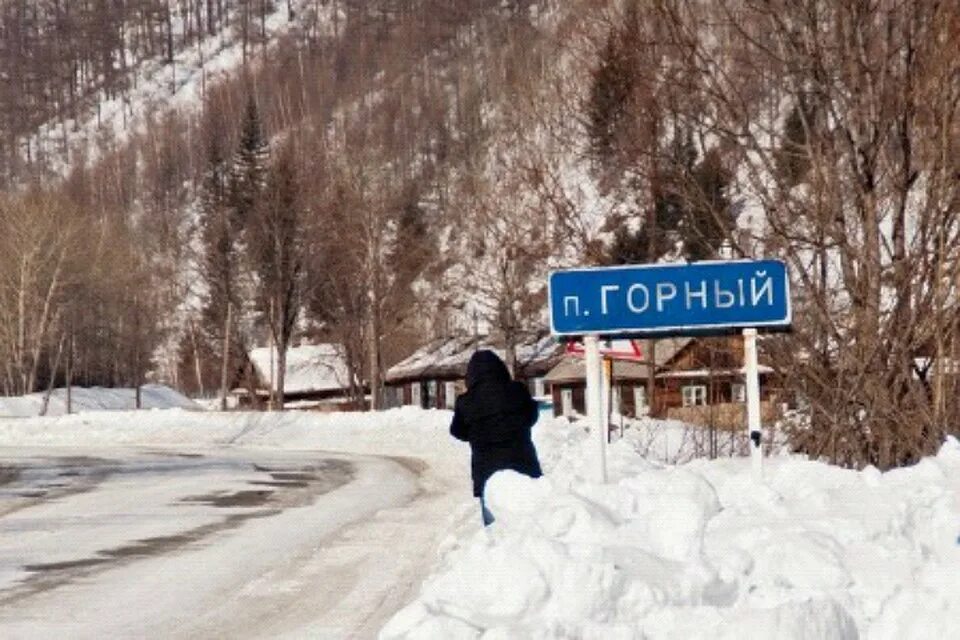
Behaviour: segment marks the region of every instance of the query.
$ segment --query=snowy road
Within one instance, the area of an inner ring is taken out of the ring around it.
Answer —
[[[374,637],[386,618],[413,597],[434,550],[454,501],[449,491],[438,490],[437,481],[421,482],[426,464],[414,459],[268,449],[145,447],[111,448],[0,448],[0,637],[16,637]]]

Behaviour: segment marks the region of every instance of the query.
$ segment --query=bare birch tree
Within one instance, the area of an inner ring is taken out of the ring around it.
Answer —
[[[737,244],[742,255],[779,255],[788,260],[795,283],[795,332],[779,342],[779,364],[793,390],[809,404],[811,424],[793,434],[797,445],[810,452],[849,465],[874,464],[884,468],[912,461],[934,449],[959,416],[946,414],[933,375],[948,363],[945,346],[956,320],[960,237],[957,133],[960,128],[960,39],[956,38],[960,9],[955,3],[826,1],[780,2],[656,0],[642,6],[663,24],[658,41],[688,74],[691,109],[680,109],[681,122],[723,152],[752,233]]]

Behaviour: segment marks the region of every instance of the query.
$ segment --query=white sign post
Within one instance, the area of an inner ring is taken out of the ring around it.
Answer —
[[[746,398],[747,404],[747,426],[753,474],[755,480],[761,480],[762,474],[762,466],[760,398],[758,363],[756,342],[757,332],[756,328],[747,328],[743,330],[744,348]]]
[[[586,376],[586,405],[588,416],[588,421],[594,431],[595,447],[596,454],[593,461],[593,475],[596,482],[605,483],[607,478],[606,467],[606,438],[605,417],[603,413],[603,404],[602,363],[599,351],[599,338],[595,335],[585,335],[584,340]]]
[[[599,482],[605,482],[607,431],[602,367],[598,342],[599,338],[630,338],[725,334],[742,329],[744,337],[748,426],[754,475],[759,479],[762,470],[759,380],[756,347],[757,330],[788,330],[791,324],[790,284],[786,264],[780,260],[757,260],[709,261],[684,264],[631,265],[561,270],[552,273],[548,281],[551,330],[554,336],[584,337],[586,361],[586,401],[591,428],[595,429],[596,448],[595,475]]]

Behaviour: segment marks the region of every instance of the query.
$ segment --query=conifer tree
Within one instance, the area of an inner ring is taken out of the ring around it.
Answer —
[[[588,127],[591,154],[594,160],[601,165],[608,163],[615,154],[621,124],[627,115],[629,98],[632,88],[630,63],[622,50],[618,31],[611,31],[608,36],[597,67],[594,71],[587,105]]]
[[[690,198],[685,216],[684,231],[684,250],[688,260],[700,260],[716,258],[718,249],[734,228],[735,218],[727,192],[730,179],[728,171],[723,167],[721,156],[715,148],[705,153],[703,158],[694,168],[690,177],[692,184],[689,190]]]
[[[238,311],[241,307],[238,284],[239,263],[238,244],[240,229],[229,205],[228,173],[223,138],[217,126],[209,128],[206,153],[207,166],[201,187],[201,230],[203,245],[203,255],[201,272],[206,286],[206,294],[203,312],[204,329],[213,343],[221,345],[219,351],[222,365],[221,396],[221,407],[226,408],[226,386],[232,382],[228,379],[240,342],[236,340]],[[217,117],[213,116],[210,122],[217,122]]]
[[[245,107],[238,145],[230,166],[229,187],[229,202],[234,219],[233,224],[242,230],[254,211],[265,187],[267,170],[269,162],[269,147],[264,133],[259,110],[256,100],[251,93],[248,97]]]
[[[636,53],[639,38],[638,29],[638,11],[635,1],[627,5],[622,23],[611,28],[591,78],[590,91],[586,106],[591,157],[601,169],[612,169],[625,159],[620,156],[632,145],[630,128],[636,116],[633,106],[637,89],[638,73]]]

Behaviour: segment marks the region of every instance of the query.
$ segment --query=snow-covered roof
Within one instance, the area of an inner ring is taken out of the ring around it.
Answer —
[[[349,387],[349,378],[347,365],[341,346],[334,344],[319,344],[315,345],[304,345],[288,348],[286,374],[284,384],[284,393],[288,394],[345,389]],[[277,356],[276,349],[269,347],[251,349],[249,356],[263,385],[271,387],[275,386]],[[271,377],[271,350],[273,354],[273,365],[274,375]]]
[[[436,340],[425,345],[404,360],[389,368],[385,378],[388,383],[427,378],[464,377],[469,359],[475,351],[482,349],[490,349],[504,359],[504,349],[493,345],[487,336],[472,337],[455,336]],[[533,337],[516,346],[516,354],[518,373],[521,377],[531,377],[544,374],[561,357],[563,346],[549,335]]]

